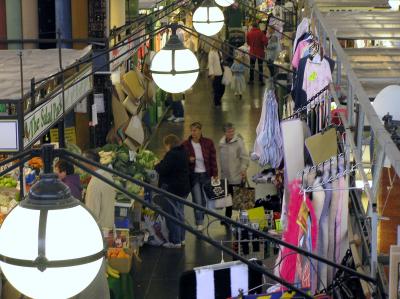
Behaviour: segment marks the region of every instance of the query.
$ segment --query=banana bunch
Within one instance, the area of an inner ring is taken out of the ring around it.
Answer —
[[[109,265],[107,265],[107,272],[106,270],[107,275],[108,275],[114,278],[119,279],[120,277],[120,272],[117,270],[113,268]]]
[[[104,165],[108,165],[112,163],[116,156],[116,153],[112,151],[107,151],[109,152],[103,151],[101,151],[98,153],[100,157],[100,163]]]

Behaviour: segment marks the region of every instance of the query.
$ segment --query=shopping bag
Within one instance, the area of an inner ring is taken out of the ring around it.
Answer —
[[[227,181],[225,178],[225,180],[218,181],[220,185],[224,184],[224,192],[225,196],[209,200],[208,197],[207,198],[207,207],[210,209],[222,209],[226,207],[232,206],[232,197],[227,191]],[[215,196],[215,193],[211,193],[214,194]],[[206,195],[207,196],[207,192]]]
[[[231,69],[227,66],[223,66],[224,69],[222,81],[222,84],[226,85],[230,85],[232,81],[233,76],[232,73]]]
[[[203,185],[203,189],[207,199],[210,200],[215,200],[223,198],[227,195],[227,186],[226,179],[224,180],[213,180],[211,177],[210,181]]]
[[[247,210],[253,208],[255,204],[255,188],[250,187],[248,182],[247,179],[245,183],[241,186],[233,187],[233,195],[232,200],[233,204],[232,206],[234,210]]]

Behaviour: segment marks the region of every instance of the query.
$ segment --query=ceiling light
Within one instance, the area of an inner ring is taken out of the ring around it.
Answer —
[[[221,9],[216,6],[214,2],[210,0],[206,0],[203,5],[197,8],[193,15],[193,26],[197,32],[208,36],[212,36],[218,33],[222,28],[224,24],[224,15]]]

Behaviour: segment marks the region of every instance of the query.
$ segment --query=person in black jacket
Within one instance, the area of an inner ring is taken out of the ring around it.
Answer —
[[[175,135],[171,134],[166,136],[163,141],[165,147],[167,152],[161,162],[155,166],[155,169],[159,175],[159,186],[167,191],[183,198],[187,197],[191,189],[189,175],[189,158],[179,138]],[[185,234],[185,230],[171,221],[166,221],[169,232],[169,242],[162,245],[167,248],[179,248],[184,244]],[[165,206],[166,212],[184,222],[184,205],[172,199],[166,198],[166,204]]]

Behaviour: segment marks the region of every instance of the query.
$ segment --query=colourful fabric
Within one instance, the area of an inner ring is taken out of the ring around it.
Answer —
[[[218,168],[216,158],[216,152],[214,144],[212,140],[204,137],[200,137],[200,143],[202,150],[205,165],[207,174],[211,177],[215,177],[218,176]],[[189,157],[195,157],[195,154],[194,149],[191,143],[191,137],[188,138],[188,139],[183,142],[185,149],[189,155]],[[191,172],[194,172],[195,165],[196,164],[191,162],[190,165]]]
[[[258,28],[253,28],[248,32],[247,37],[247,44],[249,45],[250,49],[250,55],[254,56],[258,58],[264,59],[265,55],[264,48],[267,46],[268,42],[266,35]]]
[[[264,98],[261,117],[256,130],[257,135],[254,146],[254,157],[257,158],[260,165],[264,166],[268,164],[273,168],[278,168],[282,161],[284,153],[283,152],[283,140],[279,122],[278,111],[278,106],[274,90],[266,89],[264,93]]]
[[[292,66],[296,69],[298,68],[301,58],[303,58],[309,55],[310,40],[304,40],[300,42],[293,57],[292,62]]]

